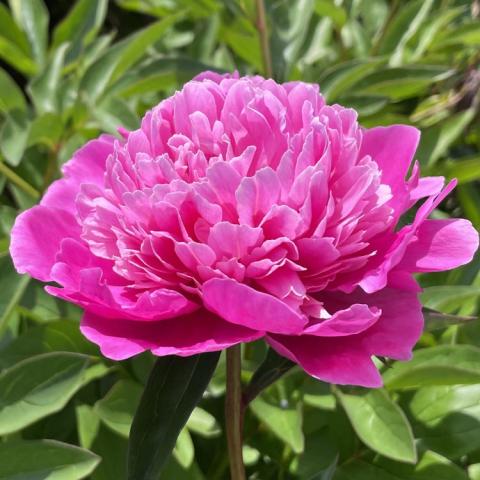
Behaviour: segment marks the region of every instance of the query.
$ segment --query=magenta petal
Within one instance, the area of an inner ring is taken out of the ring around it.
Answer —
[[[310,326],[305,329],[304,334],[326,337],[337,337],[354,335],[366,330],[376,323],[382,312],[374,307],[370,309],[367,305],[355,304],[348,309],[337,311],[332,317],[317,324]]]
[[[407,186],[405,178],[417,148],[420,136],[419,130],[413,127],[405,125],[394,125],[387,127],[376,127],[365,131],[359,156],[369,155],[378,165],[382,173],[382,182],[390,186],[393,196],[392,200],[389,203],[399,214],[402,209],[407,199]]]
[[[381,310],[381,315],[378,321],[372,326],[356,337],[357,342],[361,342],[370,355],[384,356],[399,360],[407,360],[411,358],[413,348],[421,335],[424,323],[421,304],[418,299],[418,291],[412,289],[408,290],[400,290],[392,288],[386,288],[378,292],[371,294],[366,294],[360,288],[349,294],[337,292],[322,292],[321,296],[328,308],[344,308],[353,303],[361,303],[376,307]]]
[[[264,334],[245,328],[227,323],[205,310],[201,310],[192,314],[178,317],[174,319],[157,322],[141,323],[129,320],[103,318],[87,312],[82,319],[81,328],[83,334],[90,340],[100,346],[102,353],[113,360],[122,360],[147,350],[159,356],[174,355],[187,356],[210,351],[218,351],[240,342],[249,342],[259,338]]]
[[[471,261],[479,243],[478,233],[468,220],[460,219],[444,219],[440,220],[426,220],[419,227],[416,234],[417,239],[408,245],[404,257],[396,269],[414,272],[432,272],[452,269]]]
[[[310,375],[323,381],[344,385],[356,385],[373,388],[382,387],[382,379],[368,353],[358,341],[354,338],[347,337],[327,339],[313,336],[293,336],[271,335],[267,337],[267,342],[279,353],[297,363]]]
[[[109,135],[102,135],[100,138],[90,141],[73,155],[72,159],[63,166],[64,178],[53,182],[42,199],[41,205],[49,206],[74,212],[75,199],[79,191],[81,184],[94,184],[101,187],[103,186],[106,159],[113,151],[115,138]]]
[[[206,307],[227,321],[239,325],[265,332],[289,334],[295,334],[301,332],[307,321],[305,317],[293,310],[280,300],[271,295],[257,291],[250,287],[232,280],[215,278],[208,281],[203,285],[203,300]]]
[[[55,262],[56,255],[60,250],[61,241],[68,237],[78,238],[80,234],[80,229],[74,217],[66,211],[38,205],[18,216],[11,233],[11,240],[10,251],[15,267],[19,273],[28,273],[33,277],[43,281],[50,281],[50,271]]]

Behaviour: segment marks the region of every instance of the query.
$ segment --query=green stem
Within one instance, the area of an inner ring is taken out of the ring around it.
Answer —
[[[256,26],[259,34],[260,44],[262,54],[262,58],[264,70],[264,74],[269,78],[273,77],[272,62],[269,41],[267,27],[264,0],[256,0],[256,4],[257,20]]]
[[[226,390],[225,411],[226,429],[229,459],[230,463],[231,480],[244,480],[246,479],[242,453],[242,431],[243,423],[242,400],[241,375],[241,345],[236,345],[229,348],[226,353],[227,369]]]
[[[40,197],[40,193],[11,169],[0,159],[0,174],[3,174],[9,181],[15,185],[20,189],[32,197],[32,198],[37,199]]]

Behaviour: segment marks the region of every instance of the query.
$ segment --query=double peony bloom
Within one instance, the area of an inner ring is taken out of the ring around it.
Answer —
[[[193,355],[263,338],[279,353],[298,363],[309,375],[333,383],[378,387],[382,382],[371,356],[407,360],[422,331],[423,320],[414,273],[447,270],[469,262],[478,246],[478,235],[470,223],[462,219],[432,220],[427,218],[454,187],[454,181],[445,186],[443,177],[420,178],[417,163],[406,179],[420,136],[414,127],[399,125],[366,129],[359,127],[355,110],[326,105],[316,86],[295,81],[281,85],[259,77],[241,77],[205,72],[146,114],[138,131],[122,132],[123,140],[106,135],[83,146],[64,167],[64,177],[52,184],[39,205],[19,215],[12,233],[11,253],[17,270],[51,284],[46,291],[85,309],[80,329],[108,357],[118,361],[149,350],[155,355]],[[411,225],[401,226],[401,216],[423,198]]]

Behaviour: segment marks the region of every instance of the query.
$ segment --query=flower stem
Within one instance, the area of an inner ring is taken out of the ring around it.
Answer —
[[[259,35],[262,57],[263,65],[264,69],[264,73],[268,78],[272,78],[273,73],[272,66],[272,62],[269,42],[266,19],[265,6],[263,0],[256,0],[257,23],[256,25]]]
[[[225,409],[226,429],[231,476],[231,480],[244,480],[246,479],[242,453],[242,431],[243,423],[242,400],[241,377],[241,344],[228,348],[226,354],[227,368],[226,391]]]

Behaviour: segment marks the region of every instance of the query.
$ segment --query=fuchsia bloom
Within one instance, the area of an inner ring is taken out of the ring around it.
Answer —
[[[138,131],[124,132],[121,140],[106,135],[88,143],[64,166],[64,178],[53,183],[39,205],[19,215],[13,230],[11,252],[18,271],[57,285],[45,287],[49,293],[81,306],[85,312],[81,326],[82,334],[100,346],[103,355],[119,361],[149,349],[154,355],[188,355],[223,349],[237,343],[264,338],[276,351],[298,363],[308,374],[328,382],[376,387],[382,383],[371,357],[377,355],[406,361],[422,330],[423,318],[413,273],[447,270],[469,262],[478,246],[478,235],[469,222],[463,219],[431,220],[426,218],[455,186],[440,177],[419,178],[418,164],[406,178],[420,135],[414,127],[397,125],[366,130],[358,126],[356,111],[336,105],[327,106],[315,85],[293,82],[281,85],[259,77],[222,76],[206,72],[146,114]],[[411,225],[399,227],[399,218],[421,198],[425,198]]]

